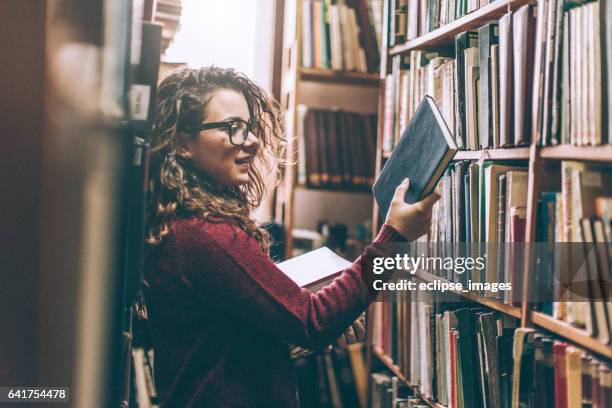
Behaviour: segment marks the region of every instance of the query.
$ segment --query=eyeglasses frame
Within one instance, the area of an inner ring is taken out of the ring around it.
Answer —
[[[225,128],[229,136],[230,143],[235,146],[241,146],[245,143],[248,138],[249,133],[252,131],[252,123],[238,118],[230,120],[218,122],[202,123],[196,128],[197,132],[212,129],[216,129]],[[232,129],[232,123],[240,122],[245,124],[246,126],[244,134],[243,134],[241,143],[234,143]]]

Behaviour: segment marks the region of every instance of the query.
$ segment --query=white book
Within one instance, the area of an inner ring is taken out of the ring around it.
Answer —
[[[333,70],[343,70],[342,44],[342,38],[339,5],[330,5],[330,35],[331,57],[331,66]]]
[[[304,0],[302,4],[302,66],[306,68],[310,68],[313,66],[312,55],[312,34],[313,27],[312,20],[312,0]]]
[[[355,70],[356,66],[356,56],[354,55],[352,41],[352,33],[350,21],[350,14],[348,6],[344,4],[338,4],[340,17],[342,40],[343,62],[344,70],[349,71]]]
[[[352,263],[336,254],[327,247],[322,247],[317,249],[277,264],[276,266],[282,271],[299,286],[314,291],[324,286],[346,269],[352,265]]]

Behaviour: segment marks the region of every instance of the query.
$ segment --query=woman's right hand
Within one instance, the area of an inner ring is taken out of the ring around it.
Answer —
[[[414,241],[429,231],[432,215],[432,208],[435,202],[440,199],[440,195],[435,192],[428,195],[420,201],[413,204],[409,204],[405,203],[405,196],[409,188],[409,181],[407,178],[397,187],[387,215],[386,222],[396,230],[409,241]]]

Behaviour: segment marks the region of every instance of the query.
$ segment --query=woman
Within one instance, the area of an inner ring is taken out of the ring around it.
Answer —
[[[198,70],[187,69],[170,75],[160,85],[152,148],[151,179],[153,189],[148,214],[148,251],[145,268],[145,292],[153,333],[155,353],[155,378],[165,407],[297,407],[296,387],[287,342],[310,349],[322,349],[334,341],[366,308],[372,300],[362,276],[360,263],[356,262],[325,288],[313,294],[298,287],[276,267],[267,254],[270,243],[268,234],[250,218],[250,212],[257,207],[265,191],[261,169],[266,167],[267,159],[274,158],[283,135],[280,114],[275,103],[250,80],[232,70],[212,67]],[[406,180],[398,189],[385,224],[371,246],[363,252],[370,256],[384,254],[382,244],[394,241],[414,240],[429,228],[432,204],[440,197],[433,195],[414,205],[403,204],[403,198],[409,186]]]

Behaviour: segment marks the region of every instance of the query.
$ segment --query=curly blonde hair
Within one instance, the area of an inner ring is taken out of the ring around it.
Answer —
[[[146,243],[157,246],[170,231],[170,222],[172,218],[198,215],[211,222],[227,222],[235,225],[257,240],[264,251],[268,251],[270,244],[269,234],[251,218],[251,211],[258,207],[266,191],[262,170],[269,172],[276,168],[278,172],[284,141],[284,132],[278,103],[263,90],[242,74],[230,69],[209,67],[198,69],[183,69],[168,76],[159,85],[157,102],[151,146],[149,188],[150,193],[147,214],[147,228]],[[245,96],[252,124],[252,133],[259,139],[259,147],[255,157],[255,163],[248,172],[249,182],[239,187],[220,186],[198,169],[192,161],[177,154],[187,141],[196,138],[200,132],[189,130],[198,128],[212,93],[220,89],[234,90]]]

